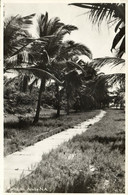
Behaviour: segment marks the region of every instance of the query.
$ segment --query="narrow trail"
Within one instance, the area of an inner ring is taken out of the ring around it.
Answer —
[[[102,119],[102,118],[106,113],[105,111],[101,110],[100,114],[96,115],[95,117],[90,119],[75,126],[64,131],[47,138],[34,144],[34,145],[27,147],[26,148],[22,150],[9,155],[4,158],[4,190],[6,191],[14,185],[14,181],[17,181],[23,176],[21,175],[26,176],[32,172],[37,166],[38,164],[42,159],[42,155],[45,154],[49,153],[52,149],[55,149],[61,144],[68,141],[78,134],[81,134],[87,130],[89,126],[94,124]]]

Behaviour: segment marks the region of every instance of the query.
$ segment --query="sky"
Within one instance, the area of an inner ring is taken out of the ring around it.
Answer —
[[[40,13],[44,14],[47,10],[49,17],[50,18],[57,17],[61,18],[59,19],[66,24],[69,24],[74,25],[78,27],[78,30],[74,31],[69,35],[65,37],[65,39],[72,40],[76,42],[81,43],[87,46],[92,51],[93,57],[94,58],[110,56],[109,57],[115,56],[110,51],[113,39],[115,35],[114,30],[114,25],[110,27],[111,26],[107,24],[107,21],[104,21],[99,30],[97,25],[92,25],[91,21],[90,21],[86,10],[78,7],[72,6],[70,6],[66,3],[17,3],[8,3],[4,4],[4,17],[6,18],[10,16],[14,16],[18,14],[22,16],[25,16],[30,14],[35,13],[39,15]],[[124,72],[124,68],[118,67],[114,69],[106,68],[106,67],[101,70],[102,71],[106,73],[119,72]],[[34,29],[36,28],[31,28],[31,30],[32,34],[36,36],[36,32]]]

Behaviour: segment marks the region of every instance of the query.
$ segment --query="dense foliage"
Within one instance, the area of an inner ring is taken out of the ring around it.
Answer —
[[[88,64],[85,62],[80,60],[80,56],[84,55],[91,59],[92,59],[92,54],[89,48],[83,44],[77,43],[71,40],[63,41],[66,34],[69,34],[73,31],[78,29],[75,26],[62,23],[59,18],[55,17],[56,18],[49,19],[47,11],[45,14],[41,14],[37,19],[37,38],[33,37],[29,32],[29,28],[32,23],[33,18],[36,14],[32,14],[23,18],[19,16],[12,17],[5,21],[4,34],[4,45],[5,53],[4,51],[5,61],[4,68],[6,73],[10,69],[16,70],[20,73],[16,79],[21,87],[14,86],[13,82],[16,83],[16,81],[7,81],[8,85],[5,85],[5,110],[13,113],[10,107],[24,105],[32,107],[31,111],[35,110],[35,103],[37,102],[36,114],[34,119],[34,123],[38,122],[41,106],[45,106],[47,105],[57,109],[57,116],[60,116],[60,109],[65,109],[69,115],[70,109],[81,110],[85,111],[92,109],[108,107],[112,99],[110,98],[108,89],[110,84],[116,83],[117,79],[120,83],[124,82],[124,75],[109,75],[99,74],[96,69],[97,67],[101,67],[107,63],[116,63],[116,65],[125,62],[119,58],[106,58],[94,59]],[[88,4],[90,10],[91,9],[91,16],[94,23],[102,21],[105,16],[105,10],[102,6],[107,6],[108,14],[113,13],[115,8],[106,4],[98,4],[100,14],[104,13],[104,17],[100,19],[96,11],[97,5]],[[119,24],[123,23],[122,19],[119,20]],[[50,86],[47,85],[48,82],[51,82]],[[117,16],[117,20],[121,18],[119,17]],[[32,90],[34,85],[34,91]],[[7,108],[9,104],[9,109]]]

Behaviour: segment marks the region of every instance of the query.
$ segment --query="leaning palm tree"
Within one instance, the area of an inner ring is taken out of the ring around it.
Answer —
[[[111,49],[111,52],[113,49],[117,49],[117,57],[121,58],[125,52],[125,4],[121,3],[73,3],[70,5],[74,5],[85,9],[89,9],[91,11],[89,12],[88,13],[90,18],[93,24],[97,24],[96,23],[99,25],[101,24],[103,20],[105,20],[110,23],[116,24],[115,28],[115,32],[116,34],[113,41]]]
[[[38,26],[37,31],[38,35],[37,38],[27,37],[27,41],[31,42],[25,47],[21,49],[11,57],[6,59],[6,68],[12,68],[17,70],[21,70],[30,71],[37,76],[41,78],[41,82],[40,87],[38,101],[36,114],[34,119],[34,123],[38,122],[40,109],[41,99],[41,95],[45,88],[46,81],[49,77],[53,79],[57,82],[62,85],[62,82],[58,80],[50,70],[51,66],[51,62],[59,51],[63,38],[66,34],[71,32],[72,31],[77,29],[77,27],[70,25],[64,25],[66,24],[60,22],[59,18],[56,18],[48,20],[48,13],[44,14],[46,15],[41,15],[38,20]],[[17,68],[17,64],[21,66]],[[18,61],[19,57],[20,55],[20,60]],[[23,67],[24,64],[27,67]]]

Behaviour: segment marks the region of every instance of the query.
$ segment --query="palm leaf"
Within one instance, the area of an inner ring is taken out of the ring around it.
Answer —
[[[116,18],[121,18],[123,22],[124,21],[125,15],[125,4],[109,3],[72,3],[68,5],[73,5],[84,8],[89,9],[90,9],[90,18],[92,19],[93,23],[98,23],[96,22],[100,23],[104,20],[102,19],[109,19],[109,20],[114,16]]]
[[[32,21],[32,17],[35,15],[33,14],[25,17],[23,17],[23,18],[18,15],[17,15],[14,17],[12,17],[5,21],[4,26],[4,54],[5,58],[9,57],[16,54],[15,52],[16,52],[22,47],[25,45],[25,48],[28,43],[28,39],[26,42],[26,38],[29,36],[30,38],[30,35],[26,29],[26,27],[29,27],[30,22],[28,21]]]
[[[104,77],[106,80],[111,86],[118,83],[119,84],[125,86],[125,74],[121,73],[116,73],[112,74],[105,74]]]
[[[76,63],[72,61],[67,61],[66,65],[67,63],[67,66],[71,67],[71,66],[76,68],[80,70],[85,74],[86,74],[85,70],[77,63]],[[73,70],[74,70],[74,69],[73,68]]]
[[[79,43],[74,43],[76,42],[69,40],[71,41],[66,41],[63,43],[61,49],[60,47],[59,56],[58,54],[59,59],[70,58],[71,58],[76,55],[85,55],[91,59],[92,59],[92,54],[90,50],[87,46],[84,45]]]
[[[117,21],[117,24],[115,28],[115,33],[119,28],[122,23],[125,27],[125,5],[124,3],[118,4],[120,3],[73,3],[69,5],[74,5],[80,7],[85,8],[90,10],[90,12],[88,12],[90,18],[93,24],[98,24],[99,27],[101,23],[102,23],[104,19],[107,20],[108,23],[113,22],[114,25]],[[119,42],[122,37],[125,36],[125,31],[123,27],[122,29],[115,37],[113,43],[112,48],[111,50],[115,48],[115,47]],[[125,45],[124,41],[122,42],[124,45],[119,46],[119,49],[117,55],[118,57],[122,57],[125,51]],[[114,20],[112,19],[115,18]]]
[[[123,55],[125,51],[125,37],[124,37],[120,46],[119,50],[117,54],[117,56],[121,58]]]
[[[116,35],[113,41],[112,47],[111,50],[114,49],[115,49],[116,46],[124,35],[125,33],[125,27],[122,27],[118,33]]]
[[[63,29],[65,29],[70,35],[71,31],[77,30],[79,29],[75,26],[73,25],[65,25],[64,24]]]
[[[32,19],[35,15],[35,13],[27,16],[22,17],[22,20],[27,20],[25,19],[29,20]]]
[[[54,18],[50,19],[47,26],[47,34],[50,35],[55,33],[58,28],[62,25],[64,24],[60,23],[60,19],[57,17]]]
[[[49,72],[45,70],[40,69],[35,67],[29,67],[25,68],[21,67],[15,67],[13,68],[9,68],[11,69],[19,71],[20,70],[29,71],[33,73],[35,75],[40,78],[44,77],[46,75],[56,81],[59,85],[63,85],[63,82],[62,82],[58,79],[52,74]]]
[[[96,58],[91,61],[93,62],[90,62],[90,66],[91,65],[96,68],[100,68],[104,66],[109,65],[114,67],[120,65],[124,66],[125,64],[125,60],[120,58],[110,57],[107,57],[103,58]]]
[[[119,27],[122,23],[121,19],[117,24],[115,28],[115,31],[116,33]]]

